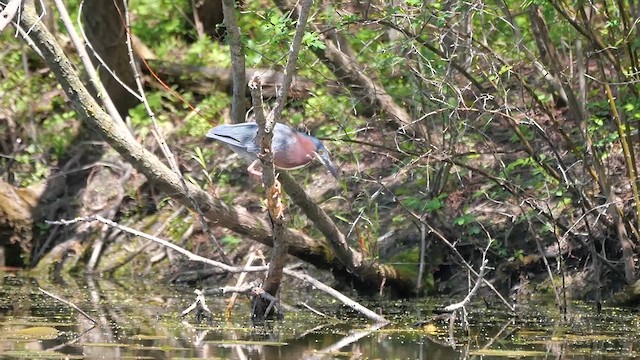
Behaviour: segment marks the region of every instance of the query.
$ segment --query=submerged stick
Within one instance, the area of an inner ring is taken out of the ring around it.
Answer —
[[[54,294],[51,293],[39,287],[38,286],[38,290],[58,301],[61,302],[74,309],[91,321],[95,324],[98,322],[94,319],[88,314],[77,306],[71,302],[63,299]]]

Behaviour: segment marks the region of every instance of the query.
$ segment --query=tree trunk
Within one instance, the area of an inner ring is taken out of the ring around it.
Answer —
[[[87,0],[83,8],[82,19],[87,38],[98,56],[103,59],[107,67],[111,69],[128,87],[135,87],[134,75],[130,63],[126,41],[123,0],[106,1],[96,0]],[[138,104],[137,99],[128,92],[94,57],[93,62],[95,66],[99,68],[99,77],[121,116],[125,117],[130,109]],[[89,53],[93,54],[92,50],[88,49]]]
[[[224,20],[222,2],[221,0],[192,0],[194,20],[199,36],[207,35],[213,38],[222,38],[225,31],[224,27],[220,27],[217,25],[222,25]]]

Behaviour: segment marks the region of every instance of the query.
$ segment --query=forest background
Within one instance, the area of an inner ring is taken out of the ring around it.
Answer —
[[[635,2],[483,1],[321,2],[313,3],[281,121],[322,138],[344,175],[337,181],[317,165],[284,175],[287,252],[316,269],[332,271],[334,285],[366,293],[399,296],[465,292],[481,273],[502,295],[517,299],[551,295],[560,305],[562,295],[601,301],[637,279],[640,203],[637,178],[638,103],[639,7]],[[169,240],[200,255],[236,265],[259,247],[267,254],[273,242],[260,184],[247,176],[245,163],[221,145],[204,143],[204,135],[214,124],[243,122],[251,101],[246,84],[256,73],[261,78],[266,106],[271,108],[282,84],[301,3],[278,1],[131,1],[126,15],[122,1],[84,1],[55,1],[35,4],[41,19],[19,12],[20,26],[7,28],[1,33],[0,76],[0,242],[6,266],[29,266],[41,270],[160,275],[158,279],[185,282],[220,281],[227,273],[218,269],[186,262],[165,248],[102,223],[84,222],[70,226],[48,224],[44,221],[96,215]],[[73,26],[89,44],[94,66],[84,67],[61,9],[68,9]],[[97,69],[108,98],[90,80],[92,67]],[[89,101],[79,89],[85,85],[94,97]],[[92,105],[97,99],[110,114]],[[222,13],[235,15],[233,25]],[[68,69],[62,51],[72,60]],[[488,268],[480,270],[485,255]]]

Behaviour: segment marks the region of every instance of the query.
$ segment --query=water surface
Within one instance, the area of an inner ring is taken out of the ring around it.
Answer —
[[[66,278],[53,283],[14,273],[0,273],[0,355],[4,358],[111,358],[166,359],[181,358],[234,359],[442,359],[477,358],[487,359],[520,358],[542,359],[557,358],[586,359],[632,358],[640,356],[638,335],[640,331],[638,314],[631,310],[605,307],[600,315],[589,304],[571,303],[566,322],[552,303],[522,305],[515,317],[499,305],[490,308],[482,301],[468,307],[468,330],[465,330],[460,313],[453,322],[445,318],[431,320],[435,309],[449,304],[450,298],[421,299],[410,301],[386,301],[362,300],[365,305],[391,319],[391,324],[378,329],[365,319],[321,293],[290,294],[286,290],[283,296],[289,306],[284,320],[258,325],[251,324],[249,302],[241,296],[229,319],[223,314],[228,297],[207,296],[207,304],[212,311],[212,318],[199,323],[193,313],[183,317],[179,315],[195,301],[194,289],[174,287],[138,279],[125,283],[95,278]],[[41,292],[38,286],[73,303],[88,314],[96,324],[68,305],[55,300]],[[320,316],[299,305],[302,301],[328,316]]]

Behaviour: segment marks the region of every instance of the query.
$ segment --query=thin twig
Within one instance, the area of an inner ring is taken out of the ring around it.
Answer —
[[[193,310],[198,309],[198,311],[196,316],[198,319],[201,315],[203,311],[207,316],[212,317],[212,313],[206,303],[206,299],[202,291],[202,290],[197,289],[193,291],[196,295],[195,302],[186,309],[181,313],[181,317],[185,316],[192,312]]]
[[[61,225],[69,225],[81,222],[88,222],[97,221],[133,235],[148,239],[182,254],[186,256],[189,260],[201,262],[220,268],[231,273],[239,273],[244,271],[251,272],[256,272],[265,271],[269,268],[265,266],[257,267],[253,266],[246,268],[240,268],[233,266],[197,255],[170,242],[134,229],[117,223],[98,215],[94,215],[92,216],[75,218],[70,220],[44,221],[48,224]]]
[[[298,17],[295,34],[291,44],[288,60],[284,70],[284,78],[280,90],[277,95],[276,102],[272,111],[269,115],[269,119],[276,121],[280,119],[286,102],[288,93],[293,77],[295,70],[295,66],[305,32],[306,26],[313,0],[303,0],[298,11]]]
[[[427,228],[425,223],[421,221],[420,226],[420,256],[419,269],[416,288],[418,295],[422,287],[422,283],[425,269],[426,265],[425,257],[426,251],[426,242]]]
[[[319,316],[327,318],[329,316],[315,309],[309,305],[305,302],[301,302],[300,305],[306,308],[315,314]]]
[[[347,336],[346,336],[339,341],[333,344],[318,351],[312,355],[304,358],[306,360],[317,360],[325,358],[328,356],[336,355],[334,353],[339,351],[342,348],[346,346],[354,343],[376,331],[385,326],[386,324],[381,323],[375,325],[368,329],[353,331]]]
[[[78,13],[77,22],[82,36],[84,41],[91,50],[96,59],[101,63],[103,69],[109,73],[112,77],[115,80],[130,94],[136,98],[137,100],[142,102],[142,97],[134,90],[127,85],[124,81],[120,79],[117,75],[106,63],[94,48],[92,44],[88,39],[84,30],[84,27],[81,20],[82,13],[84,4],[84,0],[81,1],[79,6]]]
[[[488,261],[486,257],[487,252],[492,244],[491,238],[483,254],[481,266],[477,278],[476,282],[474,286],[465,297],[463,300],[457,303],[451,304],[445,307],[444,311],[448,312],[452,312],[463,308],[469,304],[472,298],[480,287],[480,286],[484,281],[484,274],[485,274]]]
[[[141,253],[149,246],[154,243],[151,241],[147,241],[129,254],[123,259],[101,271],[101,273],[109,274],[115,272],[119,268],[130,262],[133,259]],[[160,226],[154,233],[154,236],[158,236],[167,229],[170,223],[183,213],[186,208],[187,207],[181,206],[169,216]]]
[[[229,318],[234,305],[238,295],[235,291],[228,301],[227,305],[225,309],[225,318]],[[253,262],[257,257],[255,252],[251,252],[249,255],[247,260],[245,264],[245,268],[251,266]],[[242,272],[238,278],[236,285],[238,287],[242,285],[247,275],[247,272]]]
[[[388,321],[383,317],[368,309],[356,302],[352,300],[345,295],[319,281],[307,275],[292,271],[286,268],[285,267],[284,273],[303,281],[311,284],[317,288],[329,294],[355,310],[359,312],[377,323],[388,323]]]

